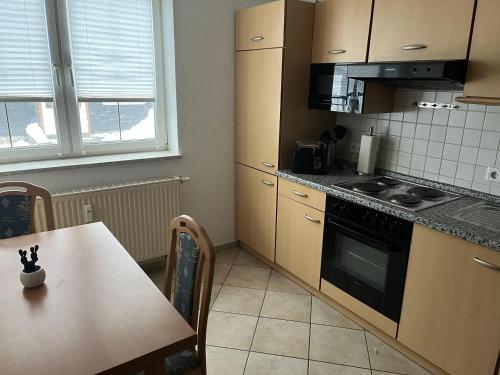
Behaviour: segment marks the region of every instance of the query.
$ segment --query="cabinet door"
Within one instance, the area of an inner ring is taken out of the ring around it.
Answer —
[[[468,77],[465,86],[465,96],[478,97],[500,98],[500,48],[499,44],[500,32],[500,22],[498,22],[498,16],[500,13],[500,1],[496,0],[478,0],[470,53]]]
[[[277,170],[279,150],[279,139],[281,104],[282,49],[268,49],[266,50],[245,51],[236,53],[236,161],[240,163],[271,173]]]
[[[276,263],[307,283],[313,287],[319,290],[320,280],[321,260],[323,236],[324,213],[283,196],[279,195],[278,200],[278,216],[276,250]]]
[[[312,63],[329,63],[362,62],[366,61],[371,18],[372,8],[372,0],[322,0],[316,4],[312,58]]]
[[[407,274],[404,298],[398,334],[398,340],[423,357],[450,373],[456,375],[493,374],[500,348],[500,272],[481,263],[486,262],[500,267],[500,252],[482,247],[446,234],[420,226],[415,226],[414,230]]]
[[[243,165],[236,164],[236,231],[237,239],[241,241],[248,246],[268,259],[274,262],[275,254],[276,205],[277,189],[277,179],[276,177]]]
[[[375,0],[372,29],[370,43],[369,62],[388,61],[466,59],[468,50],[475,0],[421,0],[417,1],[401,0]]]
[[[284,0],[277,1],[245,9],[236,12],[236,50],[246,50],[270,48],[283,47],[284,43],[284,30],[285,4]]]

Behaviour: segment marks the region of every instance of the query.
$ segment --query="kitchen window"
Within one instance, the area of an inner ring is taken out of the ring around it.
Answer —
[[[126,152],[165,150],[167,146],[165,102],[166,92],[164,62],[162,0],[16,0],[7,2],[0,7],[0,162],[10,162]]]

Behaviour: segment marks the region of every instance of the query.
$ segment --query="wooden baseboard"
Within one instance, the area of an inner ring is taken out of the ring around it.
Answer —
[[[409,349],[394,338],[388,335],[336,301],[319,291],[313,288],[277,264],[270,261],[243,243],[239,243],[241,247],[248,251],[275,270],[284,275],[306,290],[344,315],[368,331],[393,348],[434,374],[439,375],[449,375],[449,374]]]
[[[239,246],[239,241],[233,241],[228,243],[215,246],[215,251],[218,252],[234,248]]]
[[[469,96],[461,96],[463,97],[458,97],[454,99],[458,102],[460,102],[466,104],[474,104],[487,105],[491,105],[500,106],[500,98],[477,97]]]

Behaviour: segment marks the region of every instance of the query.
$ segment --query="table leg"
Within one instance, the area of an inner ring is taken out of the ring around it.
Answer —
[[[149,366],[146,368],[145,373],[147,375],[165,375],[165,360],[162,358],[159,359],[151,362]]]

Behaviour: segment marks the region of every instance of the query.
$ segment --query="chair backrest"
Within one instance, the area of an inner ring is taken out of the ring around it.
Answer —
[[[199,223],[189,216],[183,215],[171,220],[171,244],[170,253],[167,260],[167,269],[164,287],[164,295],[170,300],[172,277],[175,268],[176,278],[174,297],[174,306],[198,334],[198,355],[204,369],[205,367],[205,352],[206,332],[215,264],[215,253],[214,248],[205,230]]]
[[[50,193],[44,188],[24,182],[5,182],[0,184],[0,239],[14,237],[33,233],[36,231],[34,223],[34,214],[36,197],[40,197],[43,199],[47,226],[48,230],[55,230],[51,197]]]

